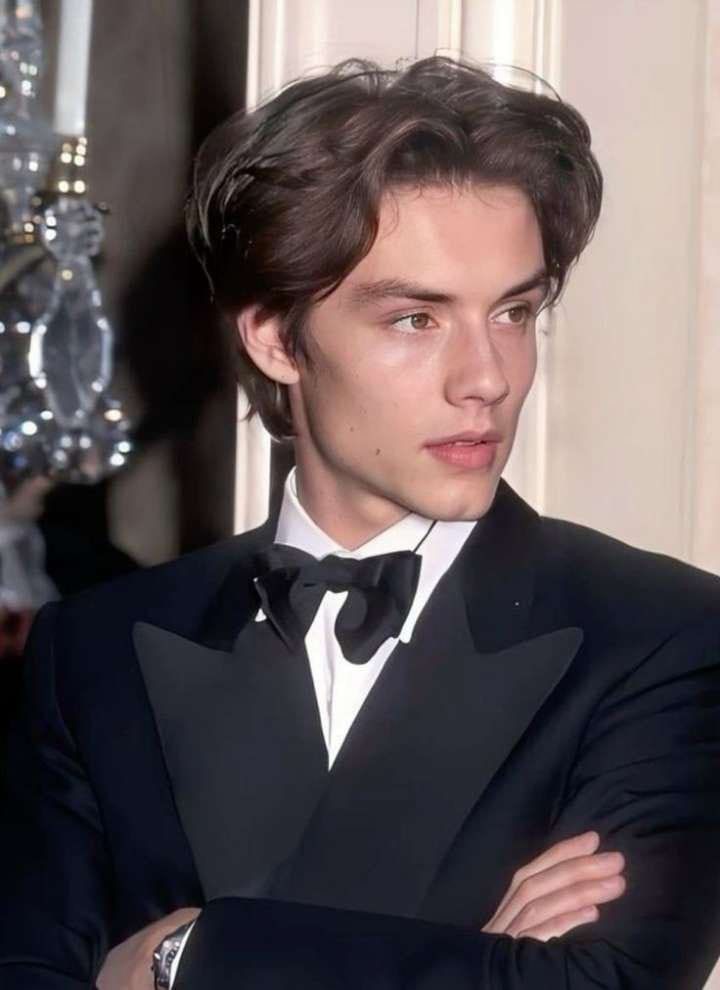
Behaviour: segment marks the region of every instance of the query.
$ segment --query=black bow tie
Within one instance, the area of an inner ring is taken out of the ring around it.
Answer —
[[[419,578],[421,557],[413,551],[394,552],[361,559],[344,558],[332,554],[319,561],[308,553],[286,545],[276,544],[256,555],[258,574],[255,583],[264,613],[288,647],[293,650],[301,646],[326,591],[349,592],[336,620],[335,632],[344,656],[352,663],[361,664],[369,661],[383,642],[390,637],[398,637],[412,603]]]

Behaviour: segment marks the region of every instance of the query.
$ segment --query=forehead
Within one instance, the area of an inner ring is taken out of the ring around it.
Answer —
[[[370,251],[342,283],[350,293],[360,283],[388,277],[440,284],[448,291],[465,292],[472,291],[494,293],[531,275],[543,266],[542,239],[535,212],[527,195],[516,187],[475,185],[460,188],[441,186],[392,190],[383,197],[379,213],[377,237]]]

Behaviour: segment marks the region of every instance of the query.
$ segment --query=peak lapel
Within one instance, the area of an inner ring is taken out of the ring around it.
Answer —
[[[490,653],[504,648],[527,637],[529,618],[535,591],[535,579],[539,549],[541,521],[537,513],[501,479],[496,497],[489,512],[479,520],[456,563],[457,576],[466,607],[467,620],[476,650]]]
[[[272,891],[275,896],[344,908],[410,915],[416,913],[448,849],[468,815],[569,666],[582,642],[582,631],[573,626],[527,639],[527,620],[532,599],[533,552],[538,517],[506,487],[494,509],[472,535],[458,560],[438,585],[419,622],[411,644],[398,646],[381,674],[349,734],[332,771],[329,785],[294,859]]]
[[[312,813],[327,778],[327,757],[306,655],[291,655],[266,624],[253,622],[256,608],[248,553],[232,571],[208,611],[202,634],[203,642],[195,642],[146,623],[137,623],[133,632],[136,651],[155,718],[178,812],[192,849],[203,890],[207,899],[225,894],[261,894],[273,870],[290,852]]]

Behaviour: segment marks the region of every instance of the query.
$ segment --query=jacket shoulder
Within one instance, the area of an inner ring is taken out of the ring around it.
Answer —
[[[71,638],[79,629],[85,641],[96,633],[106,639],[114,632],[127,628],[137,621],[154,623],[176,631],[180,635],[189,635],[196,629],[208,606],[233,567],[248,557],[267,537],[270,528],[266,525],[181,556],[171,561],[138,570],[70,596],[57,604],[57,633]]]
[[[96,704],[120,706],[130,711],[143,695],[139,670],[134,660],[133,628],[137,622],[146,622],[190,639],[195,638],[201,629],[209,609],[232,571],[266,540],[271,528],[267,525],[187,554],[169,562],[136,571],[45,606],[35,620],[28,645],[27,684],[32,698],[54,693],[65,718],[73,725],[86,715],[90,707],[82,700],[90,695]]]
[[[609,632],[619,627],[626,631],[629,624],[639,632],[643,630],[671,633],[685,626],[715,617],[720,619],[720,577],[667,555],[642,549],[583,525],[549,517],[541,517],[542,557],[540,587],[544,581],[561,586],[563,595],[580,622],[599,625]]]

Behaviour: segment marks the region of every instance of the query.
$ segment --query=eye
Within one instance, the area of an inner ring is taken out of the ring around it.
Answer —
[[[493,318],[494,322],[504,325],[508,325],[522,327],[533,318],[534,314],[531,308],[528,304],[516,304],[497,314]]]
[[[415,312],[392,321],[392,326],[402,332],[411,333],[414,331],[419,331],[429,329],[433,318],[427,312]]]

